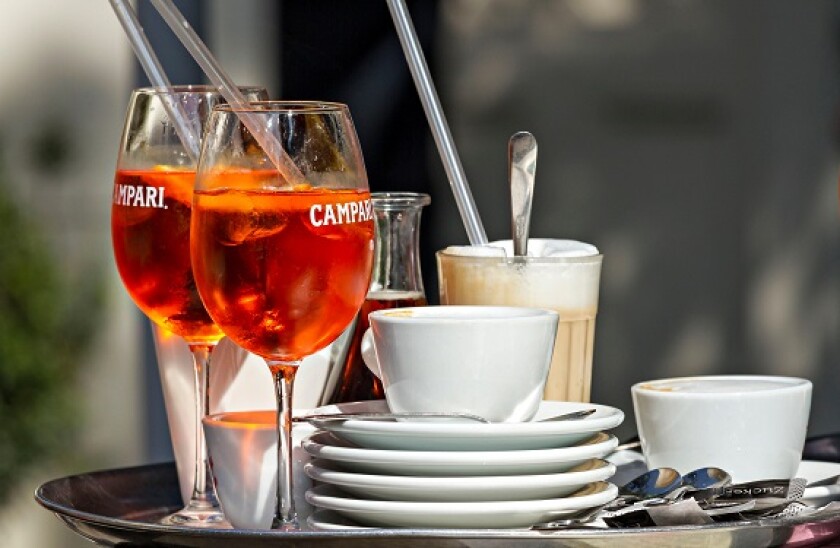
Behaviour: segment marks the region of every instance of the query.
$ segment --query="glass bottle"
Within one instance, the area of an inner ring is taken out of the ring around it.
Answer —
[[[354,324],[352,334],[337,384],[327,402],[332,404],[383,398],[384,392],[380,381],[366,367],[361,356],[361,339],[369,326],[368,314],[376,310],[427,305],[422,279],[419,256],[419,231],[422,208],[430,203],[430,198],[427,194],[403,192],[378,192],[371,195],[375,219],[376,230],[373,273],[368,293]]]

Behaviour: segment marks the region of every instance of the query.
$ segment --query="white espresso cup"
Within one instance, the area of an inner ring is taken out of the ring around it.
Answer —
[[[635,384],[631,390],[638,431],[648,468],[673,467],[683,474],[702,467],[719,467],[730,473],[736,483],[765,479],[788,479],[794,477],[800,464],[809,418],[812,384],[808,380],[788,377],[723,375],[665,379]]]
[[[558,314],[553,311],[535,308],[482,306],[428,306],[375,311],[369,315],[370,327],[362,344],[363,358],[373,373],[382,380],[388,407],[394,412],[458,412],[475,414],[494,422],[519,422],[531,419],[539,407],[549,369],[558,322]]]

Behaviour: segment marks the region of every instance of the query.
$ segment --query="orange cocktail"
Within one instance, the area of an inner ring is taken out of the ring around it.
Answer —
[[[294,378],[303,358],[320,350],[336,339],[354,318],[365,297],[372,268],[374,231],[373,210],[360,145],[346,104],[311,101],[273,102],[217,107],[209,120],[194,190],[190,251],[197,288],[211,317],[228,337],[245,349],[263,357],[272,374],[277,402],[277,462],[276,505],[272,528],[290,530],[300,528],[293,495],[292,439],[291,434]]]
[[[133,300],[151,320],[193,343],[218,341],[222,336],[221,330],[214,325],[199,297],[192,272],[189,250],[192,189],[195,175],[194,171],[168,169],[164,170],[118,170],[115,177],[111,223],[113,247],[116,263],[121,277]]]
[[[181,337],[188,346],[193,358],[196,388],[194,433],[195,449],[193,490],[184,508],[163,518],[162,523],[200,527],[228,527],[215,495],[200,420],[208,413],[209,400],[207,390],[212,351],[223,335],[207,313],[200,298],[192,272],[189,251],[191,210],[201,135],[213,108],[224,100],[216,87],[208,86],[176,86],[163,88],[142,88],[132,91],[121,139],[112,196],[111,232],[115,259],[121,277],[133,301],[155,324]],[[248,101],[268,97],[265,89],[254,87],[239,88]]]
[[[321,349],[338,337],[355,315],[366,294],[371,270],[374,229],[368,190],[299,188],[293,190],[229,189],[219,180],[212,184],[221,190],[196,191],[193,215],[192,253],[197,281],[211,316],[231,339],[256,354],[273,359],[298,360]],[[244,176],[240,174],[216,174],[220,178]],[[259,172],[250,174],[257,180],[261,177]]]

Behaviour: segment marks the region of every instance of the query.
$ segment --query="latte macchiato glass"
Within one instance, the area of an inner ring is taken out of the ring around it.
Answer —
[[[590,400],[595,323],[598,306],[599,286],[602,257],[594,247],[578,242],[559,240],[530,240],[531,247],[538,253],[542,250],[557,249],[576,249],[581,256],[537,256],[521,257],[499,256],[469,256],[458,253],[464,248],[451,248],[437,253],[437,261],[441,304],[514,306],[546,308],[556,311],[559,316],[559,324],[549,373],[544,392],[544,399],[551,400],[586,402]]]

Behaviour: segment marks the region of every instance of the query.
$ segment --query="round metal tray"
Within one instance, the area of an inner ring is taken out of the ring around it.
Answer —
[[[437,547],[615,547],[726,546],[736,548],[831,546],[834,539],[840,539],[840,510],[821,515],[818,519],[801,517],[695,526],[618,529],[581,528],[547,532],[525,530],[397,529],[330,531],[303,530],[296,532],[237,530],[199,530],[156,523],[158,519],[178,509],[181,504],[175,466],[170,463],[102,471],[62,478],[45,483],[36,491],[35,498],[43,506],[57,515],[75,532],[100,544],[108,545],[243,548],[278,547],[396,547],[404,548]]]

